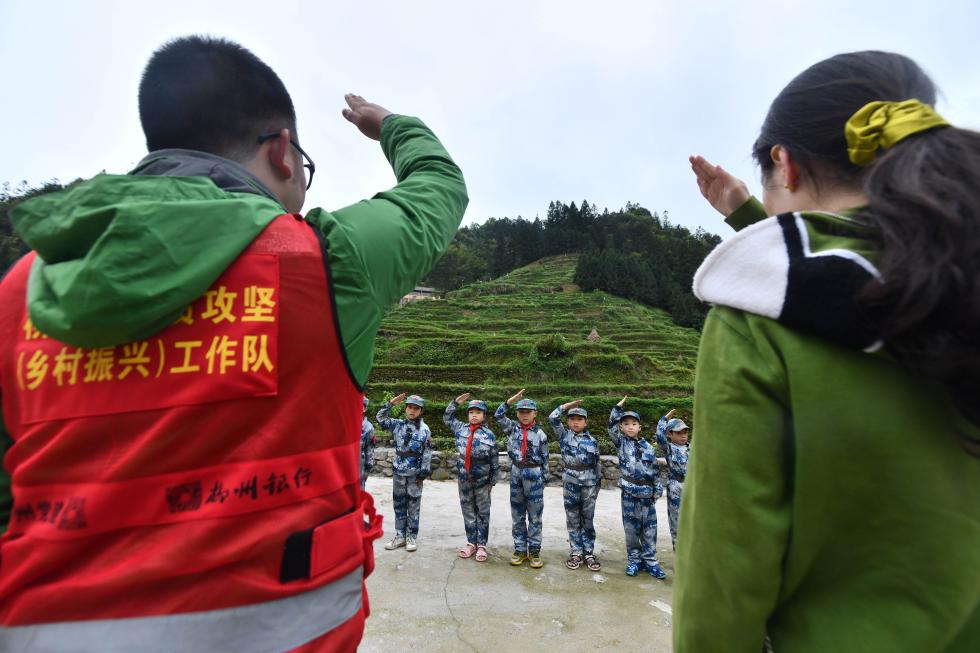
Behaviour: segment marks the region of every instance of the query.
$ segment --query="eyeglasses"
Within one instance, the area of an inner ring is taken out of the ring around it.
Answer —
[[[307,171],[307,183],[306,187],[307,191],[311,187],[315,169],[315,164],[309,156],[295,140],[290,139],[291,145],[297,149],[306,162],[302,165]],[[265,134],[258,136],[258,143],[262,144],[268,141],[279,137],[279,132]]]

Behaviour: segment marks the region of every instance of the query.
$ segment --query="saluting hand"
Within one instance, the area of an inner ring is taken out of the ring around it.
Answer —
[[[618,407],[622,409],[627,401],[628,395],[624,395],[624,396],[617,404]]]
[[[471,395],[471,393],[464,393],[456,398],[455,401],[456,404],[459,405],[468,400]]]
[[[383,121],[391,112],[376,104],[366,101],[363,97],[353,94],[347,94],[344,96],[349,108],[342,110],[343,117],[352,123],[366,136],[374,140],[380,140],[381,126]]]
[[[562,405],[563,412],[580,406],[583,400],[575,400]]]
[[[689,158],[700,192],[714,208],[726,217],[730,215],[750,198],[750,194],[745,183],[724,170],[721,166],[712,164],[699,155],[694,155]]]
[[[393,407],[403,402],[407,395],[408,394],[404,392],[391,399],[390,403]]]
[[[672,409],[665,415],[665,419],[669,420],[670,419],[671,419],[674,414],[676,409]]]
[[[521,389],[521,390],[507,400],[507,404],[512,404],[520,400],[524,396],[525,389]]]

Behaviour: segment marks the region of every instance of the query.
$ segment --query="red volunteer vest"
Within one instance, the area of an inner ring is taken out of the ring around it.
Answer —
[[[21,259],[0,284],[0,371],[4,421],[14,441],[3,462],[11,476],[14,504],[8,531],[0,540],[0,640],[47,650],[262,650],[354,650],[369,610],[363,581],[373,568],[372,541],[382,533],[370,496],[359,489],[359,441],[362,395],[348,373],[320,243],[308,224],[286,214],[276,219],[175,324],[141,342],[98,349],[80,349],[46,337],[32,326],[24,300],[33,253]]]

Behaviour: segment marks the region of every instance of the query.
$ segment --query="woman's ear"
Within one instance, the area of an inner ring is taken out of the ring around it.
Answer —
[[[792,157],[788,149],[781,145],[774,145],[770,151],[770,156],[774,164],[773,177],[774,175],[774,181],[782,183],[783,188],[792,192],[798,188],[800,172],[799,167]]]

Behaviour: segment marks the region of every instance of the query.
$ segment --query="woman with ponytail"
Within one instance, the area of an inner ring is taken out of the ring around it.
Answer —
[[[690,159],[702,194],[738,232],[709,255],[694,278],[694,292],[713,307],[704,326],[695,387],[695,433],[677,543],[674,638],[675,651],[863,651],[980,651],[980,134],[951,126],[933,110],[936,87],[914,61],[896,54],[869,51],[838,55],[812,66],[791,81],[773,102],[752,152],[762,171],[763,202],[751,198],[744,183],[699,156]]]

